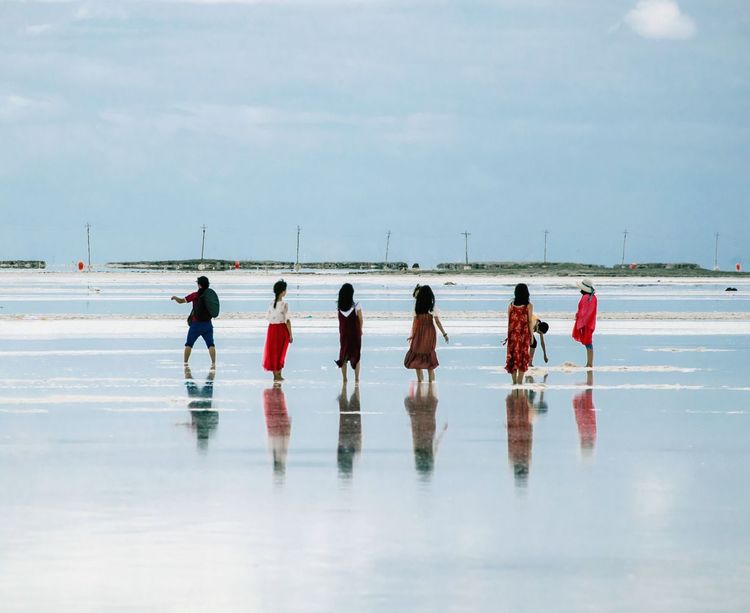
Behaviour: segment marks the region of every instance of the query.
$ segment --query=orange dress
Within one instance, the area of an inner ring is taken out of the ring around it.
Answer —
[[[433,369],[437,368],[439,364],[436,353],[436,347],[437,339],[433,317],[432,313],[416,314],[416,323],[413,329],[413,335],[411,339],[410,347],[405,356],[404,365],[407,369]]]
[[[506,356],[506,364],[505,368],[507,372],[511,373],[517,370],[524,372],[528,369],[530,360],[529,351],[531,340],[528,318],[528,305],[516,306],[511,304],[508,317],[507,341]]]

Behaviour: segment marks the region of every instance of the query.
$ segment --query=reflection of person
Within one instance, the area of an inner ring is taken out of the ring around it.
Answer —
[[[530,390],[528,395],[530,404],[532,405],[536,414],[539,415],[544,414],[548,412],[548,404],[544,398],[547,379],[550,373],[545,373],[541,382],[542,387],[539,391],[539,397],[537,402],[536,395],[536,391],[532,389]],[[534,385],[536,380],[531,376],[527,376],[525,379],[527,383]]]
[[[210,368],[204,386],[198,386],[194,380],[190,368],[185,365],[185,383],[189,398],[188,407],[191,417],[191,427],[196,433],[198,449],[206,450],[209,438],[216,429],[219,421],[219,411],[212,410],[213,396],[213,384],[216,370]]]
[[[539,340],[543,353],[543,358],[545,363],[549,362],[546,350],[545,336],[549,329],[548,323],[540,320],[537,315],[533,315],[532,318],[533,330],[532,339],[530,347],[529,359],[529,367],[533,367],[533,361],[538,343],[535,334],[539,335]]]
[[[573,339],[579,342],[585,346],[587,354],[586,368],[593,368],[593,335],[596,325],[596,321],[598,301],[595,295],[595,289],[589,279],[585,279],[580,282],[577,285],[581,293],[572,334]]]
[[[530,467],[533,432],[530,411],[530,404],[526,390],[515,389],[506,396],[506,411],[508,446],[508,454],[509,460],[513,467],[515,482],[517,486],[527,486]]]
[[[344,384],[347,380],[347,362],[350,362],[355,374],[355,382],[359,382],[361,348],[363,324],[363,314],[359,303],[354,301],[354,287],[350,284],[345,282],[340,289],[337,303],[340,338],[340,347],[339,358],[335,362],[341,370]]]
[[[512,384],[522,384],[524,374],[530,363],[530,347],[533,336],[533,305],[530,301],[529,291],[527,285],[519,282],[514,289],[514,300],[508,305],[507,314],[507,341],[505,370],[512,376]]]
[[[435,296],[429,285],[415,287],[415,313],[413,319],[411,333],[409,337],[410,346],[404,360],[404,366],[408,369],[415,369],[418,382],[423,381],[423,370],[427,369],[429,382],[434,381],[435,377],[434,370],[439,364],[436,353],[436,347],[437,341],[436,337],[435,326],[440,330],[446,343],[448,342],[448,336],[443,327],[435,307]]]
[[[348,478],[352,476],[354,459],[361,453],[362,440],[362,425],[361,420],[359,386],[355,386],[354,390],[350,398],[347,398],[346,382],[344,383],[338,399],[339,407],[339,426],[337,452],[337,458],[339,477]]]
[[[282,373],[285,363],[285,359],[289,344],[293,342],[291,322],[288,313],[288,306],[284,299],[287,289],[287,283],[282,280],[278,280],[273,287],[275,298],[268,310],[267,315],[269,322],[263,357],[263,369],[273,372],[273,381],[283,381]]]
[[[195,342],[200,336],[205,340],[213,367],[216,362],[216,352],[213,334],[212,316],[204,299],[204,294],[209,288],[209,281],[207,277],[201,276],[197,278],[198,290],[184,297],[172,296],[171,300],[181,304],[188,302],[194,305],[188,318],[189,329],[184,348],[184,364],[188,363]]]
[[[593,399],[593,373],[590,369],[587,373],[586,389],[580,393],[573,397],[572,401],[576,422],[578,428],[581,452],[588,454],[593,451],[595,444],[597,431],[596,426],[596,411]]]
[[[419,474],[425,478],[430,476],[434,468],[434,461],[440,441],[447,428],[447,423],[443,427],[441,432],[436,438],[436,414],[438,399],[435,393],[434,384],[428,383],[425,390],[425,385],[420,383],[412,384],[408,395],[403,402],[411,420],[415,467]]]
[[[291,421],[288,414],[284,393],[280,386],[274,386],[263,391],[263,402],[268,438],[268,444],[272,457],[274,474],[279,477],[283,477],[286,469],[286,460],[291,430]]]

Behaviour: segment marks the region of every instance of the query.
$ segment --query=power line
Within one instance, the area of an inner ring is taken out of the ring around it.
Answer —
[[[468,238],[471,234],[470,232],[465,231],[461,233],[465,238],[465,263],[468,267],[469,262],[468,257]]]
[[[91,269],[91,256],[90,235],[90,231],[91,225],[87,222],[85,228],[86,226],[87,236],[87,241],[88,263],[88,270],[90,273]]]

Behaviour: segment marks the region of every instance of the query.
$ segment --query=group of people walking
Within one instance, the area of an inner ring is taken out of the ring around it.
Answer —
[[[538,317],[531,302],[528,286],[520,282],[514,289],[514,297],[507,307],[506,370],[511,376],[514,385],[522,385],[525,372],[531,367],[537,346],[541,345],[544,361],[549,362],[544,337],[550,326]],[[449,337],[442,324],[435,303],[435,295],[429,285],[417,285],[412,293],[415,302],[408,349],[404,358],[404,367],[416,371],[417,382],[423,382],[426,369],[429,383],[435,380],[435,370],[439,365],[436,351],[438,330],[447,344]],[[339,290],[337,305],[340,345],[338,358],[335,362],[345,382],[348,377],[348,366],[354,371],[355,382],[359,382],[364,317],[362,308],[354,298],[354,287],[349,283],[344,283]],[[267,311],[268,325],[262,363],[264,369],[273,373],[274,383],[284,381],[282,374],[289,345],[294,342],[288,304],[284,301],[287,291],[287,282],[279,279],[273,286],[274,299]],[[181,303],[192,303],[192,309],[188,319],[189,329],[185,344],[184,361],[187,365],[194,343],[202,336],[208,348],[213,368],[216,358],[212,321],[219,313],[219,301],[206,276],[197,278],[198,290],[182,298],[172,295],[172,300]],[[572,338],[585,346],[587,358],[586,367],[593,368],[593,335],[596,326],[597,300],[594,287],[589,279],[576,283],[581,293]]]

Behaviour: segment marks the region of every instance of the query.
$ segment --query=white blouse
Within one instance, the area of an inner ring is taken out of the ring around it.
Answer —
[[[345,317],[348,317],[352,312],[353,311],[359,312],[362,310],[359,303],[355,302],[353,306],[349,309],[345,311],[341,310],[340,309],[340,313]]]
[[[272,324],[286,323],[288,316],[288,306],[286,302],[282,301],[277,301],[275,309],[273,303],[270,303],[267,313],[268,322]]]

